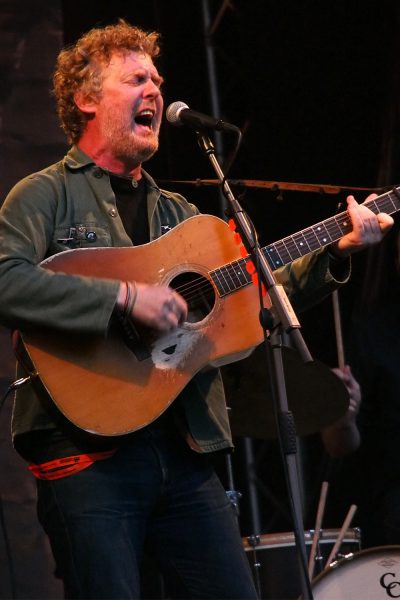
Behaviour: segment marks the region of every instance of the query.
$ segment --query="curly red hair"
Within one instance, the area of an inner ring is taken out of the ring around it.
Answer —
[[[113,54],[117,53],[125,55],[132,51],[146,53],[153,59],[158,56],[160,51],[158,32],[147,32],[124,21],[120,20],[117,24],[104,27],[92,29],[81,37],[75,44],[61,51],[58,57],[53,79],[53,90],[57,103],[57,110],[61,125],[70,143],[76,143],[80,138],[86,125],[87,118],[75,104],[74,95],[79,90],[96,100],[101,97],[103,74],[103,68],[108,65]]]

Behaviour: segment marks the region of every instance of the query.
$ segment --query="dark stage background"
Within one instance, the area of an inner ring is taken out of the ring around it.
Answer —
[[[181,99],[194,109],[214,115],[217,104],[223,119],[238,125],[243,130],[243,142],[230,173],[231,178],[270,181],[336,185],[341,189],[337,194],[245,188],[239,187],[236,191],[256,225],[262,244],[274,241],[334,214],[339,203],[344,202],[347,187],[373,188],[397,183],[400,170],[398,93],[399,89],[399,4],[394,0],[347,1],[231,0],[146,0],[102,2],[96,1],[0,0],[0,194],[1,200],[19,178],[61,158],[67,146],[57,125],[50,89],[50,77],[56,54],[64,43],[70,43],[90,27],[112,23],[121,16],[134,24],[161,32],[163,49],[158,66],[165,79],[165,104]],[[1,415],[0,504],[0,598],[61,598],[46,540],[37,527],[34,504],[35,490],[22,462],[14,454],[9,440],[10,400]],[[259,507],[259,531],[254,531],[254,513],[250,510],[248,467],[243,439],[238,437],[233,462],[236,487],[243,493],[240,518],[243,534],[292,531],[279,453],[275,443],[254,438],[253,445]],[[193,131],[163,125],[160,151],[147,166],[156,179],[193,181],[198,178],[215,178],[209,163],[201,154]],[[312,527],[325,459],[317,435],[300,439],[300,467],[305,527]],[[330,300],[300,316],[303,333],[313,355],[330,367],[337,364],[331,304]],[[337,461],[335,482],[328,504],[326,527],[339,528],[354,494]],[[357,301],[366,259],[362,254],[354,258],[352,282],[340,293],[346,349],[350,342],[351,316]],[[184,184],[168,184],[198,204],[202,211],[221,215],[220,200],[217,188]],[[1,330],[0,369],[2,391],[13,378],[7,331]],[[258,380],[247,394],[248,409],[271,410],[269,401],[264,407]],[[222,160],[229,158],[233,141],[227,136],[220,140]],[[210,82],[207,50],[214,58],[216,81]],[[205,35],[204,22],[208,15],[212,31]],[[226,479],[226,465],[221,464],[221,478]],[[357,192],[356,198],[362,201],[367,193]]]

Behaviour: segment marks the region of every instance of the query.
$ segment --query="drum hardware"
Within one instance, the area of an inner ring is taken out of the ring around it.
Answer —
[[[283,548],[295,546],[295,537],[293,532],[279,532],[275,533],[245,536],[242,541],[246,552],[251,553],[252,549]],[[319,547],[320,552],[329,545],[341,535],[342,544],[350,544],[357,547],[357,551],[361,549],[361,533],[358,527],[347,529],[343,537],[342,530],[332,528],[320,530]],[[307,547],[311,547],[314,530],[304,530],[305,543]]]
[[[257,559],[257,553],[256,548],[260,543],[260,536],[253,534],[247,538],[249,546],[252,550],[252,557],[253,573],[255,584],[256,589],[259,597],[261,597],[261,576],[260,578],[261,563]]]
[[[239,514],[239,500],[240,500],[242,496],[241,492],[237,491],[233,489],[226,490],[226,494],[228,498],[234,507],[237,514]]]
[[[351,505],[347,515],[344,521],[338,537],[334,545],[326,563],[325,567],[329,566],[333,561],[341,546],[342,542],[351,523],[355,513],[357,509],[357,505]]]
[[[356,554],[352,552],[351,552],[347,554],[343,554],[339,552],[336,556],[338,557],[328,565],[324,568],[336,568],[342,559],[349,560],[353,558]]]
[[[256,588],[260,598],[274,600],[293,599],[297,598],[301,592],[297,566],[295,562],[295,536],[293,532],[261,535],[254,534],[242,539],[249,560],[253,575]],[[341,529],[323,529],[322,524],[328,490],[328,482],[323,482],[318,507],[315,528],[304,532],[305,545],[308,552],[310,581],[316,571],[318,576],[327,569],[333,568],[343,560],[349,560],[361,550],[361,536],[359,528],[350,529],[350,525],[354,516],[357,507],[353,504],[349,510]],[[269,556],[264,561],[265,550],[269,551]],[[279,552],[281,556],[277,559]],[[288,557],[291,562],[289,566]]]
[[[254,548],[260,544],[260,535],[256,535],[252,534],[254,535],[249,536],[246,538],[249,546]]]
[[[322,484],[320,496],[318,504],[315,529],[313,531],[312,543],[309,558],[308,570],[310,579],[311,581],[313,577],[316,563],[320,565],[323,558],[317,550],[319,543],[322,523],[329,486],[328,482],[324,481]],[[350,526],[355,513],[357,509],[357,505],[351,505],[349,510],[346,516],[336,541],[333,546],[325,565],[325,568],[331,565],[339,554],[342,543]],[[319,572],[323,571],[319,568]]]

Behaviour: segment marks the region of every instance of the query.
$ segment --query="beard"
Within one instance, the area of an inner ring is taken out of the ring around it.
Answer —
[[[140,135],[134,131],[135,124],[128,118],[123,119],[114,109],[109,112],[103,124],[103,135],[109,149],[114,156],[124,161],[132,161],[140,163],[150,159],[158,149],[159,145],[158,132],[153,130],[143,131]]]

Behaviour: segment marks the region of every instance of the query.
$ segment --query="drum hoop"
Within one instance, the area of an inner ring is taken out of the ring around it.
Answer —
[[[280,532],[282,533],[263,534],[256,536],[248,536],[243,539],[243,544],[246,551],[259,550],[271,548],[278,548],[296,546],[295,537],[293,532]],[[336,540],[340,531],[339,529],[325,529],[320,532],[319,544],[329,544]],[[360,528],[353,528],[347,530],[342,543],[360,543]],[[311,544],[314,532],[312,529],[304,532],[306,545]]]
[[[370,554],[388,553],[396,551],[398,552],[400,558],[400,545],[387,545],[383,546],[380,546],[368,548],[361,550],[346,557],[341,558],[325,568],[312,580],[312,585],[314,585],[331,573],[339,569],[345,564],[349,564],[359,560],[366,556]]]

